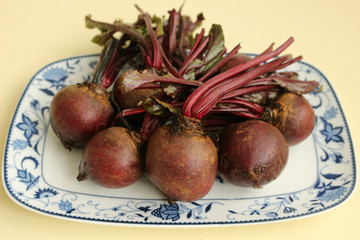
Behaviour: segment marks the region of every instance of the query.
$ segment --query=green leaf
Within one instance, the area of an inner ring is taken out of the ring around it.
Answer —
[[[152,23],[154,23],[156,26],[155,33],[157,37],[158,37],[164,34],[164,20],[162,18],[155,15],[153,15],[151,19]]]
[[[211,39],[210,45],[206,55],[204,61],[207,62],[217,57],[225,50],[224,41],[224,36],[223,31],[221,25],[215,24],[213,24],[210,30],[209,35]]]
[[[175,107],[170,104],[160,100],[156,98],[155,97],[156,102],[160,104],[163,107],[169,110],[171,113],[176,114],[177,114],[181,113],[181,107]]]
[[[91,15],[87,15],[89,16],[86,16],[85,21],[86,27],[91,29],[96,28],[100,30],[101,32],[105,32],[111,30],[108,25],[102,24],[98,22],[94,21],[91,19]]]
[[[301,94],[305,94],[310,92],[314,92],[321,91],[321,87],[320,89],[316,89],[319,87],[319,83],[316,81],[311,81],[291,80],[285,80],[274,78],[273,81],[277,84],[291,92],[301,95]]]
[[[92,42],[93,42],[101,46],[105,46],[105,44],[106,44],[108,40],[112,38],[114,32],[113,31],[109,31],[107,32],[103,32],[97,35],[92,38]]]
[[[169,115],[169,113],[168,109],[164,108],[163,106],[152,99],[151,98],[147,98],[144,102],[142,106],[147,112],[153,115],[159,116],[163,117]]]
[[[182,93],[183,89],[183,86],[178,84],[162,83],[160,83],[161,88],[162,88],[166,95],[170,96],[170,97],[174,98],[178,96],[178,94]]]

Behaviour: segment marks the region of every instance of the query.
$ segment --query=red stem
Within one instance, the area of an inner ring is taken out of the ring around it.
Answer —
[[[274,89],[274,86],[272,85],[261,85],[259,86],[251,86],[240,88],[224,95],[221,99],[225,99],[232,98],[238,96],[239,96],[256,92],[258,92],[266,90]],[[253,80],[254,81],[257,79]]]
[[[193,86],[197,87],[201,86],[201,83],[197,81],[190,81],[179,78],[173,78],[171,79],[167,78],[163,78],[159,77],[159,79],[156,79],[156,83],[157,82],[172,83],[185,85],[189,86]]]
[[[210,111],[213,106],[219,101],[223,95],[232,91],[246,84],[255,78],[273,68],[277,66],[286,60],[286,57],[281,57],[272,61],[259,66],[248,72],[246,72],[237,77],[232,78],[232,79],[229,83],[222,87],[214,87],[209,91],[213,91],[204,98],[198,97],[199,101],[194,105],[190,112],[190,117],[195,117],[200,119]],[[208,82],[206,82],[201,86],[203,86]],[[200,87],[193,92],[199,89]],[[191,96],[187,99],[191,98]]]
[[[151,19],[150,18],[148,14],[144,14],[144,20],[146,25],[150,40],[152,44],[153,52],[152,67],[153,67],[158,70],[162,69],[161,68],[162,62],[162,55],[160,49],[160,45],[152,27]]]
[[[272,50],[273,52],[273,48],[274,44],[273,42],[270,46],[257,56],[261,56],[271,52]]]
[[[260,55],[244,63],[234,67],[208,80],[203,84],[201,88],[197,88],[188,98],[183,108],[183,115],[191,117],[191,109],[198,100],[200,96],[201,96],[214,86],[220,82],[243,71],[255,66],[261,63],[279,55],[282,52],[291,45],[294,40],[292,36],[288,40],[275,50],[271,52]]]
[[[169,56],[174,50],[175,52],[176,44],[176,36],[177,26],[179,22],[180,18],[180,14],[179,14],[174,10],[173,9],[170,13],[169,33],[169,39],[168,43],[169,47]]]
[[[204,49],[209,41],[209,37],[207,36],[204,40],[196,49],[192,55],[189,54],[188,56],[191,56],[186,60],[185,60],[179,71],[180,74],[183,75],[186,69],[191,62],[197,58]]]
[[[231,113],[236,112],[245,112],[249,113],[251,111],[247,108],[240,108],[242,107],[234,108],[235,107],[231,108],[220,108],[214,107],[216,108],[212,108],[210,112],[213,113],[227,112]]]
[[[139,108],[124,109],[122,112],[122,116],[125,117],[132,115],[138,114],[146,112],[144,108],[142,107],[137,107]]]
[[[203,28],[195,40],[195,42],[189,53],[184,60],[183,63],[186,63],[188,60],[192,55],[200,43],[203,39],[204,33],[205,35],[205,31]],[[180,68],[179,72],[181,70]]]
[[[179,73],[173,66],[169,60],[166,56],[161,46],[160,47],[160,48],[164,62],[164,63],[166,67],[172,75],[173,75],[178,78],[182,78],[182,77]]]
[[[151,115],[150,113],[146,113],[141,130],[141,136],[143,141],[148,141],[153,132],[157,129],[157,127],[161,126],[161,123],[165,120],[155,115]]]
[[[271,69],[271,71],[274,71],[282,69],[294,63],[302,60],[302,56],[298,56],[298,57],[292,59],[288,61],[287,61],[275,68]]]
[[[234,104],[239,105],[246,108],[259,114],[263,113],[264,111],[263,107],[255,103],[253,103],[240,99],[233,99],[235,98],[231,99],[220,100],[219,103],[230,104]]]
[[[233,50],[218,63],[209,71],[202,76],[198,81],[203,82],[205,81],[217,71],[222,66],[234,55],[238,52],[241,47],[240,45],[237,45]]]
[[[261,115],[254,114],[249,112],[232,112],[232,114],[243,118],[250,119],[260,119],[261,117]]]
[[[111,85],[115,80],[119,72],[128,61],[133,58],[136,54],[136,52],[130,50],[130,51],[123,53],[122,53],[117,49],[121,47],[118,45],[114,51],[114,55],[118,55],[120,54],[123,56],[120,58],[115,60],[115,56],[112,56],[109,62],[109,64],[106,68],[102,77],[102,84],[105,88],[109,88]]]

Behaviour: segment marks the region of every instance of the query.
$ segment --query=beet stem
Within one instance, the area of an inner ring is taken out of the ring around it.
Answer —
[[[183,108],[183,115],[191,117],[191,109],[195,103],[199,100],[200,97],[210,89],[216,85],[220,82],[243,71],[255,66],[261,63],[277,56],[287,48],[291,45],[295,38],[291,37],[288,40],[275,50],[271,52],[258,56],[244,63],[234,67],[208,80],[203,84],[201,88],[197,88],[187,99]]]
[[[238,77],[234,77],[229,83],[222,87],[214,87],[209,91],[213,91],[204,98],[200,98],[198,102],[193,107],[193,109],[191,109],[190,116],[200,119],[210,111],[212,107],[216,105],[216,104],[223,95],[240,87],[246,84],[253,79],[282,63],[282,62],[286,60],[286,57],[281,57],[277,59],[259,66],[248,72],[244,73]],[[194,94],[197,89],[201,89],[199,86],[194,92]],[[204,85],[207,83],[205,81]],[[190,96],[188,99],[192,97]]]
[[[266,90],[274,89],[274,86],[272,85],[262,85],[258,86],[249,86],[241,88],[238,89],[230,92],[224,95],[221,99],[226,99],[247,94],[252,94],[250,93],[258,92]]]
[[[176,47],[176,42],[177,44],[176,37],[177,26],[180,20],[180,14],[176,12],[177,11],[173,9],[170,13],[170,20],[169,29],[170,27],[169,34],[169,43],[168,41],[169,47],[169,54],[170,54],[175,51]]]
[[[150,113],[146,113],[141,130],[141,137],[143,141],[148,141],[153,132],[157,129],[157,127],[161,126],[163,121],[164,121],[163,119],[155,115],[151,115]]]
[[[165,65],[169,72],[173,75],[178,78],[182,78],[182,77],[179,73],[173,66],[170,61],[166,56],[164,52],[162,47],[160,45],[160,51],[161,51],[164,62]]]
[[[275,68],[271,69],[271,71],[276,71],[284,68],[294,63],[302,60],[302,56],[298,56],[298,57],[292,59],[288,61],[287,61]]]
[[[188,66],[193,60],[197,58],[204,49],[209,41],[209,37],[207,36],[199,46],[189,58],[184,62],[179,71],[180,74],[183,75],[185,71]]]
[[[198,81],[203,82],[205,81],[211,76],[219,69],[233,56],[238,52],[241,47],[240,45],[236,45],[233,50],[228,54],[210,70],[203,75]]]
[[[235,115],[242,118],[251,119],[259,119],[262,117],[259,115],[248,112],[231,112],[231,114]]]
[[[144,108],[142,107],[136,107],[138,108],[124,109],[122,112],[122,116],[125,117],[133,115],[142,113],[146,112]]]
[[[190,50],[189,54],[188,54],[183,62],[183,64],[187,62],[188,62],[189,58],[191,57],[198,46],[203,39],[204,33],[205,35],[205,31],[203,28],[195,40],[195,42],[193,46]],[[180,70],[178,71],[181,71],[181,67]]]
[[[241,99],[227,99],[223,100],[220,100],[219,103],[232,104],[234,104],[242,106],[246,108],[259,114],[262,114],[264,111],[263,107],[258,104],[249,102]]]
[[[146,13],[145,15],[144,13],[144,19],[147,29],[149,35],[153,50],[153,56],[152,67],[153,67],[158,70],[162,69],[161,68],[162,62],[162,56],[161,52],[159,48],[159,42],[156,36],[152,27],[150,16]]]

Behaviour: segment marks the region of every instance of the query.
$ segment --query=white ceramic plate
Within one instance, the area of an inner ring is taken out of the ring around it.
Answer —
[[[163,197],[145,177],[133,185],[122,189],[107,189],[95,184],[90,180],[82,182],[76,180],[82,150],[66,151],[54,134],[49,124],[49,105],[54,94],[66,85],[73,84],[91,78],[92,71],[98,59],[98,55],[87,55],[62,60],[49,64],[36,73],[27,86],[17,106],[9,131],[4,153],[3,168],[3,183],[11,199],[23,207],[45,215],[71,220],[118,225],[155,226],[212,226],[272,222],[310,216],[333,208],[344,202],[352,194],[356,181],[355,155],[349,130],[339,102],[332,87],[324,75],[312,65],[302,62],[294,64],[288,70],[298,71],[302,80],[317,80],[324,87],[320,93],[307,94],[306,97],[315,109],[317,119],[313,134],[299,145],[290,148],[290,156],[287,166],[279,178],[261,189],[243,188],[231,185],[218,178],[209,194],[201,200],[189,203],[177,202],[171,205],[166,202]]]

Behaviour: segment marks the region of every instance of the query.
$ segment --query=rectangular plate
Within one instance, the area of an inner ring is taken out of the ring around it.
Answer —
[[[299,80],[317,80],[323,87],[322,92],[304,95],[315,110],[316,122],[312,135],[300,144],[290,148],[290,155],[287,166],[281,175],[274,181],[260,189],[245,188],[234,186],[218,177],[210,193],[202,199],[195,202],[177,202],[170,205],[145,176],[133,185],[120,189],[108,189],[95,184],[90,180],[81,183],[76,180],[82,150],[66,151],[49,126],[49,106],[54,95],[65,86],[91,79],[93,69],[97,62],[99,55],[86,55],[64,59],[51,63],[38,71],[30,81],[23,94],[15,111],[10,127],[4,153],[3,166],[3,183],[8,194],[12,200],[23,207],[45,215],[71,220],[118,225],[153,226],[212,226],[272,222],[314,215],[333,208],[344,202],[352,194],[356,181],[355,155],[348,126],[342,109],[334,91],[326,77],[316,67],[304,62],[297,62],[286,70],[299,72]]]

